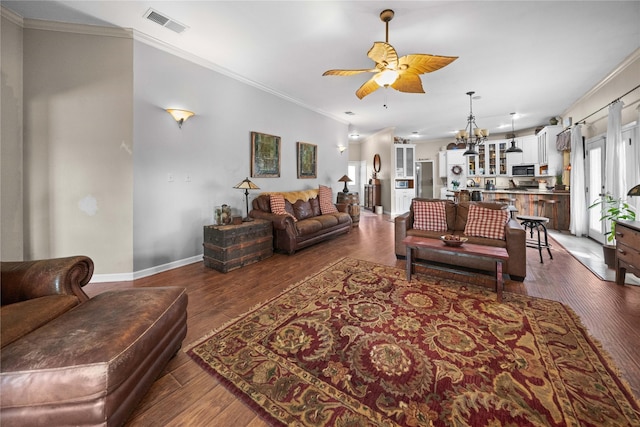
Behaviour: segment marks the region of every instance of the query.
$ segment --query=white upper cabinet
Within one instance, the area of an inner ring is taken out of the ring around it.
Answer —
[[[394,144],[393,149],[395,160],[395,179],[414,179],[415,175],[414,166],[415,156],[415,144]]]

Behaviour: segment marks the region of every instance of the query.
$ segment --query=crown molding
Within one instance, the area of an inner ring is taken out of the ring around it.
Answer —
[[[23,17],[17,14],[11,10],[6,8],[5,7],[0,5],[0,14],[2,17],[19,26],[22,27],[24,26],[24,21]]]
[[[636,61],[640,59],[640,48],[638,48],[626,58],[613,70],[591,89],[577,100],[560,115],[562,117],[566,116],[568,112],[572,111],[575,108],[581,103],[584,102],[590,98],[612,80],[624,71],[628,67]]]
[[[350,122],[342,118],[322,110],[309,105],[299,100],[277,91],[260,83],[240,75],[226,68],[164,42],[141,32],[133,30],[133,39],[178,57],[216,72],[273,95],[292,103],[330,118],[344,124],[349,124]]]
[[[69,23],[32,19],[24,19],[24,28],[30,29],[71,33],[78,34],[125,38],[133,38],[133,31],[130,29],[115,27],[110,27],[81,24]]]

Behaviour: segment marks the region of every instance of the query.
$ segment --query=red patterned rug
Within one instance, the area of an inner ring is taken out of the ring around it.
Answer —
[[[606,426],[640,425],[640,405],[607,356],[588,334],[575,313],[558,302],[507,293],[501,305],[492,290],[420,273],[408,284],[402,269],[346,258],[286,290],[281,295],[257,307],[231,323],[192,344],[186,350],[191,357],[274,424],[314,426]]]

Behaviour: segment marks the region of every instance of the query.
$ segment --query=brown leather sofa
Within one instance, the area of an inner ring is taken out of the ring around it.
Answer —
[[[178,351],[186,334],[187,295],[184,288],[171,287],[157,288],[130,288],[104,292],[90,299],[81,288],[89,282],[93,272],[93,262],[89,257],[76,256],[47,260],[1,263],[1,295],[0,426],[42,426],[65,425],[120,426],[124,423],[174,354]]]
[[[450,200],[440,200],[415,198],[412,202],[410,211],[395,218],[395,253],[398,258],[406,258],[406,247],[402,243],[403,239],[410,235],[438,239],[444,234],[450,234],[463,235],[470,205],[474,204],[489,209],[505,209],[507,205],[503,203],[479,202],[465,202],[455,203]],[[526,234],[522,226],[515,219],[509,219],[505,226],[505,240],[466,236],[469,243],[479,244],[506,248],[510,258],[503,267],[503,272],[509,274],[510,278],[514,280],[523,281],[526,276]],[[448,232],[439,232],[413,229],[413,223],[414,217],[413,204],[415,200],[445,202]],[[460,257],[453,254],[442,254],[430,253],[428,257],[429,261],[481,270],[493,271],[495,267],[494,263],[468,257]],[[426,259],[418,249],[416,257]]]
[[[348,209],[348,204],[340,204],[336,205],[339,212],[330,214],[321,214],[317,189],[310,189],[301,191],[276,193],[284,195],[285,201],[285,210],[290,214],[296,217],[296,222],[288,215],[278,215],[271,212],[269,193],[261,194],[252,201],[252,210],[249,215],[254,218],[259,218],[271,221],[273,225],[274,235],[274,249],[293,254],[296,250],[304,248],[337,235],[350,232],[352,228],[351,216],[347,213]]]

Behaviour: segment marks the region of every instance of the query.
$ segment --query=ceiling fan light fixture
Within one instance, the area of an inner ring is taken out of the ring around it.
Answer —
[[[374,79],[378,85],[382,87],[386,87],[393,84],[397,80],[399,76],[398,72],[394,70],[387,69],[376,75]]]

